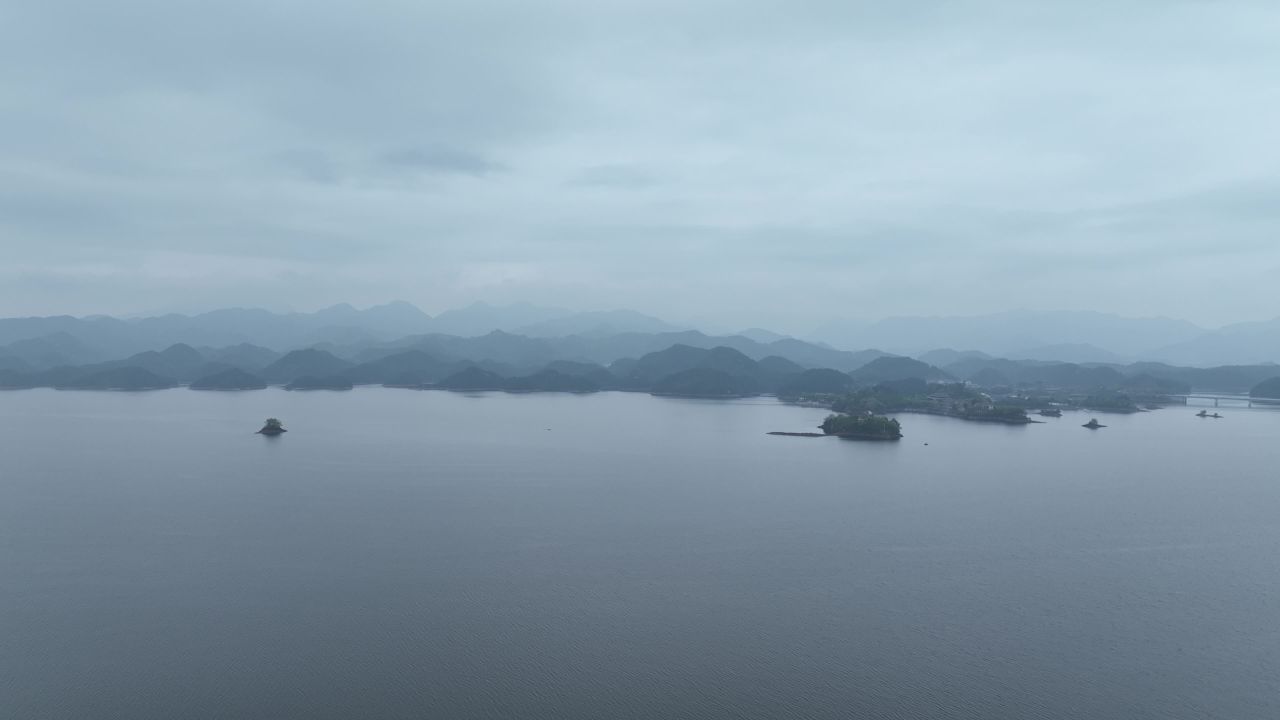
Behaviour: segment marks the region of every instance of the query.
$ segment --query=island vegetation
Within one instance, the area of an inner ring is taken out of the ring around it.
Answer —
[[[265,420],[262,428],[257,433],[269,436],[276,436],[281,434],[287,432],[282,423],[279,419],[272,417]]]
[[[902,436],[899,420],[882,416],[867,414],[850,415],[846,414],[832,414],[825,419],[820,428],[826,434],[851,439],[874,440],[899,440]]]

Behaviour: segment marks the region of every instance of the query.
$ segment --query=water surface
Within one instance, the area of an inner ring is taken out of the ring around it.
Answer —
[[[1101,418],[1109,428],[1091,433],[1078,413],[1019,429],[906,414],[902,443],[884,444],[765,436],[768,430],[811,430],[826,413],[764,401],[706,402],[611,393],[586,396],[479,394],[362,389],[345,393],[62,392],[43,390],[0,393],[0,717],[54,719],[293,718],[1095,718],[1277,718],[1280,709],[1280,411],[1223,409],[1223,420],[1200,420],[1188,409]],[[282,417],[291,432],[275,440],[252,434],[266,416]]]

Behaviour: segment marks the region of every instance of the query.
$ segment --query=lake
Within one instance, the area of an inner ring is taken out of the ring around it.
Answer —
[[[1280,712],[1280,411],[1224,408],[1222,420],[1198,419],[1185,407],[1129,416],[1099,415],[1107,429],[1088,431],[1079,413],[1027,427],[990,426],[922,415],[902,415],[905,439],[887,444],[764,435],[771,430],[810,431],[827,413],[761,399],[725,402],[657,398],[636,394],[467,394],[364,388],[350,392],[102,393],[37,390],[0,393],[0,717],[37,719],[670,718],[1275,719]],[[291,432],[274,439],[253,434],[267,416],[281,417]]]

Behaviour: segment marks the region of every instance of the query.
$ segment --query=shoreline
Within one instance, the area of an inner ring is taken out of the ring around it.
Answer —
[[[1031,418],[1019,419],[988,418],[967,416],[948,412],[923,409],[909,409],[903,410],[894,409],[882,411],[887,415],[904,414],[919,414],[953,418],[970,422],[1016,426],[1022,426],[1032,424],[1044,424],[1044,421],[1036,420]]]
[[[897,441],[902,439],[903,435],[892,435],[873,433],[824,433],[804,432],[770,431],[765,434],[772,436],[816,438],[831,437],[851,440],[874,441]]]

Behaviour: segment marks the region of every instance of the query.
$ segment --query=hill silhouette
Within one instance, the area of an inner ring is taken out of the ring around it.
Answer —
[[[177,386],[177,382],[171,379],[161,377],[144,368],[132,366],[111,368],[90,373],[56,386],[60,389],[117,390],[151,390],[172,388]]]
[[[737,375],[712,367],[695,367],[674,373],[663,378],[654,384],[651,390],[652,394],[691,397],[717,398],[724,397],[744,397],[760,393],[759,383],[749,376]]]
[[[930,380],[944,380],[951,379],[950,375],[935,367],[909,357],[893,356],[884,356],[876,359],[848,374],[855,383],[861,385],[874,385],[882,382],[915,378]]]
[[[193,380],[189,387],[194,390],[253,390],[264,389],[268,386],[262,379],[239,368],[234,367]]]
[[[353,366],[349,361],[343,360],[324,350],[309,349],[291,351],[262,370],[262,377],[269,382],[278,383],[287,383],[301,377],[319,378],[335,376]]]
[[[507,379],[503,384],[503,389],[510,391],[523,392],[532,392],[539,391],[585,393],[599,391],[602,387],[586,375],[569,375],[553,369],[546,369],[532,375]]]
[[[1250,390],[1250,396],[1255,398],[1272,399],[1280,399],[1280,377],[1276,377],[1260,383]]]
[[[506,382],[504,378],[493,372],[475,366],[471,366],[440,381],[438,387],[453,390],[470,390],[474,391],[489,390],[499,390],[504,389]]]
[[[778,393],[783,396],[796,396],[810,394],[841,394],[849,391],[854,385],[853,379],[849,375],[836,370],[823,368],[805,370],[786,380],[778,389]]]
[[[348,379],[339,375],[323,377],[307,375],[297,378],[286,385],[284,389],[292,391],[323,390],[353,390],[353,383]]]

